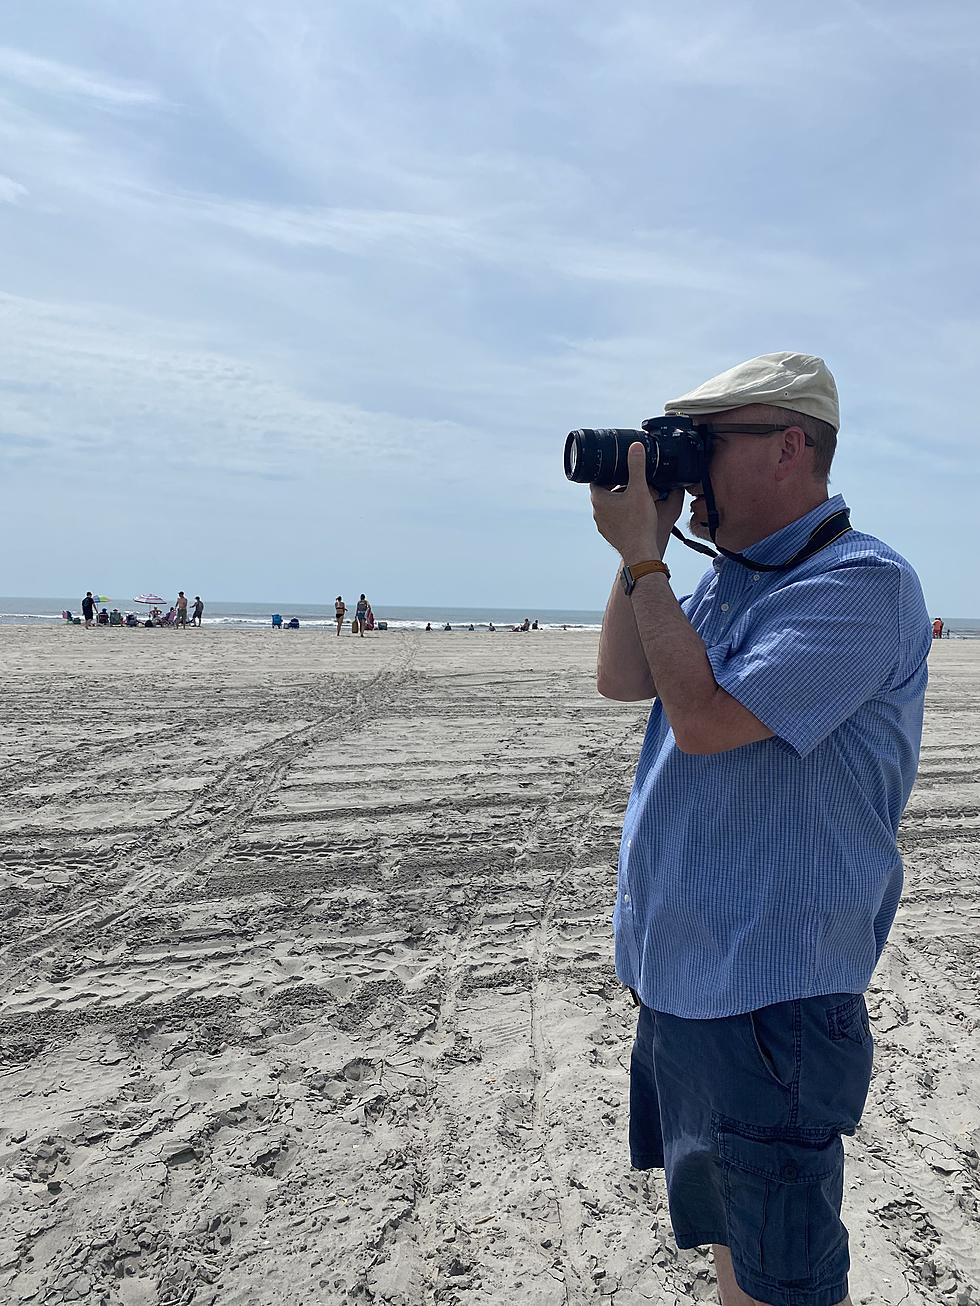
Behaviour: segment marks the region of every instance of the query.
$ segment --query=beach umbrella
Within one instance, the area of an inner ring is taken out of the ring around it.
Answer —
[[[167,602],[163,597],[152,593],[146,593],[136,597],[133,601],[137,603],[146,604],[157,604]]]

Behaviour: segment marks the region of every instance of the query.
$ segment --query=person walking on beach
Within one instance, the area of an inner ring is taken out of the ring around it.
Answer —
[[[933,620],[932,627],[932,635],[933,639],[942,639],[943,636],[944,624],[943,620],[939,616]]]
[[[342,596],[338,595],[335,601],[335,615],[337,631],[337,637],[341,635],[347,608]]]
[[[175,617],[176,625],[180,627],[186,628],[187,624],[187,615],[188,601],[183,591],[179,591],[175,607]]]
[[[363,639],[364,634],[369,604],[362,592],[357,602],[355,610],[355,628]]]
[[[83,599],[81,604],[85,627],[90,629],[95,623],[96,603],[90,590]]]
[[[622,557],[599,637],[597,686],[602,696],[621,701],[654,700],[624,821],[614,917],[616,971],[640,1010],[631,1060],[629,1146],[634,1168],[665,1168],[670,1219],[679,1248],[712,1244],[724,1306],[830,1306],[848,1302],[848,1234],[840,1219],[844,1159],[841,1134],[853,1134],[863,1112],[871,1075],[873,1046],[864,995],[893,921],[903,883],[896,828],[913,783],[920,743],[930,625],[918,579],[908,562],[886,544],[850,525],[844,500],[828,496],[827,479],[839,427],[837,388],[823,359],[779,352],[742,363],[665,406],[668,413],[691,416],[711,449],[704,483],[692,487],[690,529],[721,551],[691,595],[677,602],[662,555],[685,498],[680,488],[659,503],[647,487],[643,445],[630,446],[626,492],[591,489],[597,529]]]
[[[195,596],[194,607],[192,611],[191,625],[202,626],[203,613],[204,609],[204,603],[200,596]]]

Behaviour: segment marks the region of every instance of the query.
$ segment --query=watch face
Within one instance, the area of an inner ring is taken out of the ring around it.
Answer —
[[[635,585],[635,581],[628,565],[624,565],[621,572],[621,580],[626,594],[629,595],[632,591]]]

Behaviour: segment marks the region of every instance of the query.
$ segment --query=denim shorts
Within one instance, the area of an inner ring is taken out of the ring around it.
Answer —
[[[835,1306],[847,1295],[848,1237],[840,1218],[844,1159],[841,1134],[853,1134],[862,1114],[870,1083],[873,1044],[863,995],[843,993],[782,1002],[736,1016],[702,1020],[683,1019],[641,1006],[631,1062],[629,1143],[633,1167],[665,1169],[671,1223],[679,1248],[719,1243],[730,1248],[736,1280],[745,1293],[771,1306]]]

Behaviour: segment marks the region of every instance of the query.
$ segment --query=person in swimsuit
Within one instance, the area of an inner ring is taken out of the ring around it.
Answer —
[[[338,595],[335,601],[335,607],[336,631],[338,638],[341,634],[347,608],[341,596]]]
[[[200,596],[196,596],[195,598],[191,621],[191,625],[201,626],[204,608],[204,603]]]
[[[363,639],[369,605],[363,592],[360,596],[355,609],[355,630]]]

